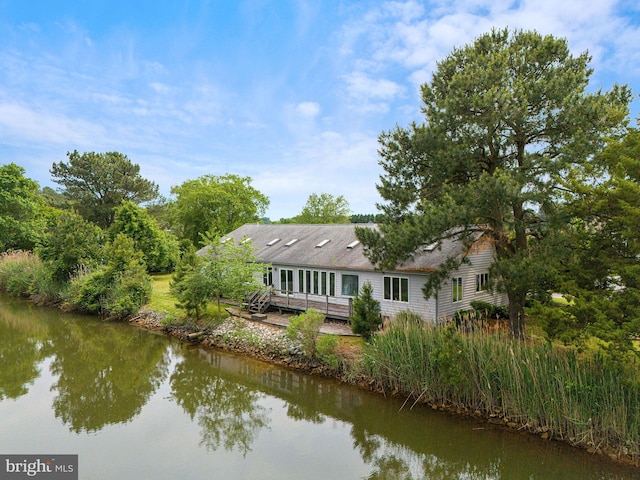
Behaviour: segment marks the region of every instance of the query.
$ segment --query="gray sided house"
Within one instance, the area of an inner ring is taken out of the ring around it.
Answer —
[[[378,271],[364,254],[363,247],[355,235],[355,224],[308,225],[292,224],[247,224],[222,237],[223,241],[231,238],[238,242],[250,240],[255,250],[256,257],[270,266],[266,269],[263,282],[273,288],[269,298],[261,303],[262,309],[270,306],[283,309],[300,310],[315,308],[323,312],[330,318],[347,319],[351,311],[351,302],[366,281],[371,283],[374,296],[380,303],[383,316],[392,317],[399,312],[409,310],[428,320],[452,317],[456,311],[470,308],[470,301],[480,300],[500,305],[506,304],[506,296],[488,290],[488,272],[494,257],[494,249],[489,241],[480,240],[468,251],[463,251],[460,243],[448,240],[436,245],[425,246],[410,260],[389,271]],[[421,289],[426,279],[449,255],[467,255],[469,263],[463,264],[441,288],[436,296],[425,300]],[[359,227],[378,228],[372,224],[358,224]]]

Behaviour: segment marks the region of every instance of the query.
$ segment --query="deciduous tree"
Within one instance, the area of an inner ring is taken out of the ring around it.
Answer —
[[[264,287],[260,280],[266,265],[258,262],[255,256],[255,250],[248,238],[237,243],[232,239],[225,240],[213,237],[209,242],[209,248],[203,253],[204,261],[202,272],[210,287],[210,298],[216,299],[219,313],[221,300],[226,299],[241,302],[248,293],[257,291]]]
[[[108,238],[112,240],[121,233],[131,238],[134,242],[135,249],[142,253],[148,272],[153,273],[171,271],[176,265],[179,255],[179,247],[177,239],[170,233],[160,229],[156,221],[143,209],[128,200],[115,209],[115,218],[108,232]]]
[[[250,241],[244,241],[237,243],[232,240],[223,241],[218,237],[207,239],[208,247],[197,256],[193,250],[187,250],[183,255],[172,281],[171,288],[180,301],[179,307],[183,308],[189,313],[195,313],[197,320],[205,309],[208,301],[213,300],[217,302],[218,312],[220,312],[221,302],[224,299],[241,302],[248,293],[259,290],[265,286],[258,280],[264,271],[265,265],[257,261]]]
[[[380,163],[384,170],[378,189],[385,202],[380,207],[384,216],[379,230],[357,229],[372,262],[389,269],[423,245],[452,236],[468,247],[480,235],[486,236],[495,246],[497,256],[491,277],[508,296],[511,330],[515,337],[524,338],[524,302],[529,293],[550,288],[547,260],[553,234],[566,225],[567,219],[559,206],[572,186],[567,179],[576,177],[602,147],[606,138],[626,123],[630,93],[626,87],[614,86],[611,91],[588,93],[587,88],[591,72],[588,53],[572,56],[565,40],[532,32],[495,30],[480,37],[472,44],[455,50],[438,64],[430,82],[422,86],[424,122],[381,133]],[[449,258],[425,285],[424,294],[431,297],[462,260]]]
[[[0,252],[11,249],[31,250],[39,241],[45,229],[44,202],[42,198],[38,193],[39,188],[38,183],[26,177],[24,168],[14,163],[0,165]]]
[[[340,224],[349,223],[350,217],[350,211],[348,202],[342,195],[335,197],[331,194],[323,193],[319,195],[312,193],[309,197],[301,213],[294,218],[294,223],[305,224]]]
[[[54,279],[58,282],[68,282],[72,273],[82,266],[89,267],[99,264],[102,257],[103,233],[100,228],[73,212],[59,211],[51,220],[42,244],[38,247],[37,252],[41,259],[48,264]]]
[[[176,197],[175,201],[171,206],[171,212],[172,224],[180,231],[179,236],[190,240],[195,246],[200,247],[204,245],[204,239],[207,234],[214,234],[221,235],[230,232],[244,224],[257,221],[264,213],[269,204],[268,198],[251,186],[251,178],[229,174],[222,176],[205,175],[194,180],[188,180],[179,186],[173,187],[171,191]]]

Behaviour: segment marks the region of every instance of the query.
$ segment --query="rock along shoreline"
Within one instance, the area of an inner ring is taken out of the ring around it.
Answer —
[[[142,308],[136,315],[129,319],[130,324],[153,331],[159,331],[184,342],[245,355],[255,359],[300,370],[309,373],[334,378],[342,382],[359,384],[346,376],[343,368],[334,368],[320,361],[305,356],[301,346],[287,337],[285,328],[249,319],[240,312],[233,309],[228,309],[229,316],[217,325],[201,327],[190,323],[181,324],[166,322],[163,314]]]

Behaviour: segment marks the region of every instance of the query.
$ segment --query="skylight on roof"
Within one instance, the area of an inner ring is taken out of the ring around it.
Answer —
[[[243,244],[244,244],[248,243],[252,241],[252,238],[250,237],[246,237],[240,242]]]
[[[316,248],[321,248],[325,245],[330,242],[330,239],[325,239],[316,245]]]
[[[439,245],[439,242],[437,241],[427,245],[425,245],[423,249],[424,251],[431,252],[436,249]]]
[[[284,245],[287,247],[291,246],[292,245],[299,240],[296,238],[293,239]]]
[[[276,238],[267,243],[267,246],[272,246],[281,240],[279,239],[281,238]]]
[[[348,244],[346,248],[348,249],[352,249],[357,246],[360,242],[359,240],[356,240]]]

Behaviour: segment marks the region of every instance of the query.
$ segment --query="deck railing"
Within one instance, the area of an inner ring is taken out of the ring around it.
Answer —
[[[312,308],[324,313],[327,317],[346,320],[352,315],[352,308],[353,298],[349,297],[339,297],[324,295],[277,290],[273,290],[271,297],[271,305],[278,308],[300,311],[305,311]]]

